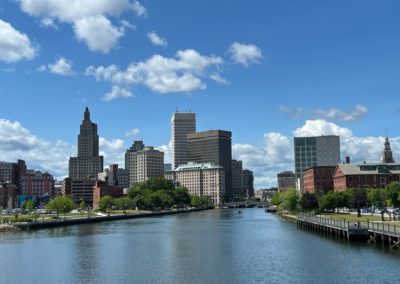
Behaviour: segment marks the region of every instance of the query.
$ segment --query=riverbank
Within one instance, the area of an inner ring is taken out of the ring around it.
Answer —
[[[18,227],[11,224],[0,224],[0,232],[11,231],[15,231],[20,229]]]
[[[279,216],[280,218],[290,222],[296,223],[297,221],[297,217],[296,215],[288,214],[279,214]]]
[[[15,227],[17,231],[18,230],[33,230],[49,228],[75,225],[92,223],[121,220],[127,219],[144,218],[161,216],[187,213],[201,211],[205,210],[214,209],[214,207],[209,207],[205,208],[188,209],[172,211],[150,212],[146,213],[130,214],[121,214],[106,216],[99,216],[85,217],[70,219],[60,219],[52,221],[42,221],[12,224],[11,226]]]

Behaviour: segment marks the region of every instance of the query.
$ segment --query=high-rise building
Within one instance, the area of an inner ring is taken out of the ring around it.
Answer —
[[[381,159],[381,163],[395,163],[390,145],[390,143],[388,137],[386,137],[385,140],[384,147],[384,151],[382,153]]]
[[[296,174],[291,171],[285,171],[277,174],[278,184],[278,191],[280,192],[291,188],[294,189],[296,188]]]
[[[225,188],[225,171],[222,166],[210,163],[198,163],[188,162],[187,164],[181,165],[176,169],[165,173],[165,178],[174,181],[175,184],[186,187],[190,195],[205,196],[210,196],[214,205],[221,205],[223,199]]]
[[[246,197],[249,198],[254,196],[254,176],[252,171],[247,169],[244,169],[243,172],[243,187],[245,194]]]
[[[97,174],[103,171],[103,156],[99,156],[99,137],[97,133],[97,125],[90,120],[90,113],[87,106],[84,113],[84,118],[80,127],[80,133],[78,136],[78,157],[70,157],[69,164],[69,177],[73,179],[83,179],[89,177],[97,177]]]
[[[187,135],[190,133],[196,132],[196,118],[195,113],[189,112],[175,112],[171,119],[171,132],[172,154],[172,169],[176,169],[179,165],[187,163]]]
[[[142,141],[134,141],[134,143],[130,149],[128,149],[125,155],[125,167],[129,172],[129,187],[133,186],[135,183],[142,182],[147,180],[151,177],[164,176],[164,153],[151,147],[145,147]]]
[[[232,160],[232,189],[234,197],[238,199],[242,199],[247,197],[243,189],[243,170],[242,161],[238,160]]]
[[[331,135],[326,136],[308,137],[295,137],[294,140],[295,166],[295,170],[297,182],[297,188],[302,191],[304,187],[303,182],[303,171],[308,168],[316,166],[336,166],[340,161],[340,140],[339,136]]]
[[[225,170],[225,194],[224,198],[227,202],[233,200],[232,181],[232,157],[231,136],[231,132],[220,130],[210,130],[204,132],[190,133],[187,135],[188,161],[199,163],[211,163],[221,165]]]
[[[17,163],[4,162],[0,161],[0,183],[4,183],[13,184],[17,186],[17,194],[21,194],[21,186],[20,182],[22,175],[24,175],[26,171],[26,166],[25,161],[21,160],[18,160]]]

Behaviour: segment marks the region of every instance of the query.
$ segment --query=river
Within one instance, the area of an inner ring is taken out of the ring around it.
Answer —
[[[241,209],[241,214],[235,209],[217,209],[178,215],[98,223],[92,224],[24,232],[0,232],[0,283],[256,283],[400,283],[400,253],[366,245],[335,241],[319,235],[297,229],[294,224],[281,220],[277,216],[264,212],[264,209]]]

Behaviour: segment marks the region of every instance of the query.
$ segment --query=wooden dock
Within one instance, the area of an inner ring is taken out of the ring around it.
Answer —
[[[394,224],[379,222],[350,222],[345,220],[336,220],[321,216],[317,216],[313,214],[302,213],[297,216],[297,227],[303,229],[322,233],[340,239],[344,239],[348,241],[355,240],[368,240],[368,244],[376,244],[379,239],[383,245],[388,244],[390,249],[400,249],[400,228]]]

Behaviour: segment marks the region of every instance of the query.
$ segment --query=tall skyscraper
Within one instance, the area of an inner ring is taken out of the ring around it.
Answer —
[[[97,176],[97,174],[103,171],[103,156],[99,156],[99,137],[97,133],[97,125],[91,122],[90,117],[90,113],[87,106],[84,113],[84,118],[80,127],[80,133],[78,136],[78,157],[70,157],[69,164],[69,177],[73,179],[82,179],[86,178],[90,176]]]
[[[331,135],[326,136],[306,137],[295,137],[294,140],[295,166],[295,170],[297,182],[297,186],[302,192],[304,187],[303,182],[303,171],[308,168],[316,166],[336,166],[340,161],[340,140],[339,136]]]
[[[200,163],[213,163],[222,166],[225,170],[225,200],[228,201],[232,200],[233,196],[232,187],[232,157],[231,136],[231,132],[220,130],[210,130],[210,131],[191,133],[187,135],[188,161]]]
[[[390,143],[388,137],[386,137],[384,145],[384,151],[382,153],[381,159],[381,163],[395,163],[390,145]]]
[[[187,163],[187,135],[190,133],[196,132],[196,120],[195,113],[189,112],[175,112],[171,119],[171,131],[172,153],[172,169],[176,169],[179,165]]]
[[[126,151],[125,158],[125,167],[129,172],[129,187],[133,186],[135,183],[142,182],[147,180],[151,177],[164,176],[164,153],[155,149],[152,147],[145,147],[142,141],[135,141],[131,148]]]

